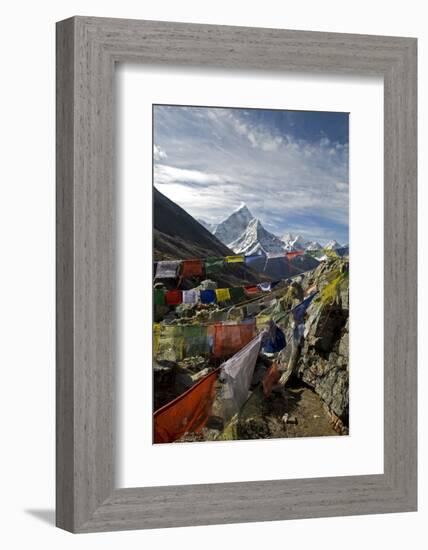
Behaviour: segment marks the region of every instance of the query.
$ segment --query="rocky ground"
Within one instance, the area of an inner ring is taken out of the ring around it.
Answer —
[[[284,332],[288,343],[285,349],[276,354],[260,354],[256,367],[248,400],[237,415],[231,419],[224,419],[221,403],[221,383],[218,382],[217,398],[209,421],[201,434],[186,434],[181,441],[249,439],[288,437],[310,437],[344,435],[348,434],[349,400],[348,330],[349,324],[349,265],[346,259],[330,258],[311,272],[303,275],[288,285],[282,285],[271,293],[262,312],[257,315],[267,319],[272,318]],[[154,410],[181,394],[218,365],[208,358],[195,356],[176,362],[160,360],[154,366]],[[320,291],[306,311],[304,338],[299,345],[293,341],[293,322],[289,310],[315,289]],[[174,323],[187,322],[191,319],[211,319],[216,316],[222,321],[223,312],[215,305],[200,311],[193,311],[185,308],[171,314],[169,321]],[[281,376],[279,383],[269,398],[264,398],[261,383],[264,374],[274,360],[278,363]],[[240,306],[233,306],[227,309],[227,318],[241,318]]]

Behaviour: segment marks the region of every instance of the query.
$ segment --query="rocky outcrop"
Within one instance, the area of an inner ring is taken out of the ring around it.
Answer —
[[[304,338],[294,372],[301,380],[313,388],[336,417],[346,426],[348,425],[349,405],[349,302],[348,263],[342,260],[332,260],[315,271],[308,284],[316,284],[320,291],[319,298],[312,303],[308,309],[307,313]]]

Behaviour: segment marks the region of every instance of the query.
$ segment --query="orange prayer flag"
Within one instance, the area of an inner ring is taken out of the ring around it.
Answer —
[[[220,369],[216,369],[201,380],[184,393],[166,405],[157,410],[154,414],[154,443],[170,443],[180,438],[187,432],[198,432],[203,428],[211,413],[211,409],[215,398],[215,386],[219,370]]]
[[[271,366],[266,372],[262,381],[263,391],[265,398],[269,397],[271,393],[273,388],[278,382],[281,376],[276,361]]]

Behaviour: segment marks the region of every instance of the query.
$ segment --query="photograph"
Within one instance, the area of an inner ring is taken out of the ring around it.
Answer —
[[[196,442],[349,435],[349,113],[155,104],[153,108],[153,443]]]

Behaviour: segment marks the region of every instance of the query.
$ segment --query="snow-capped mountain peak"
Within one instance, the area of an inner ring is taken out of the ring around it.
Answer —
[[[245,204],[241,204],[236,210],[220,223],[218,224],[213,233],[217,238],[225,244],[228,245],[240,237],[245,231],[249,223],[254,217],[248,208]]]
[[[342,248],[342,247],[337,241],[333,239],[334,240],[330,240],[324,248],[328,250],[334,250]]]
[[[305,249],[309,243],[300,235],[295,236],[290,233],[286,233],[281,239],[284,244],[284,249],[288,251],[301,250]]]
[[[234,213],[241,212],[242,215],[245,216],[253,218],[253,217],[250,211],[247,206],[243,201],[233,212]]]
[[[322,249],[322,248],[321,244],[317,241],[311,241],[307,243],[305,250],[312,251],[314,251]]]
[[[283,250],[283,244],[280,239],[265,229],[259,219],[253,218],[248,224],[246,229],[242,235],[233,242],[229,243],[229,247],[236,253],[249,255],[261,253],[270,254],[281,253]]]

